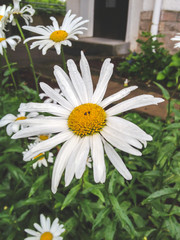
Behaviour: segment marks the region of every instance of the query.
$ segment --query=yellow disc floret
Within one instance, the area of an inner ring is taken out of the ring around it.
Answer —
[[[96,104],[88,103],[87,104],[83,104],[73,109],[73,110],[69,116],[68,121],[68,125],[71,130],[77,135],[81,137],[87,136],[89,135],[93,135],[94,133],[98,133],[106,124],[106,113],[103,108]]]
[[[37,159],[39,160],[37,161],[42,160],[44,159],[44,155],[45,154],[41,153],[39,154],[33,158],[33,160]]]
[[[53,238],[53,237],[52,233],[49,232],[45,232],[41,235],[40,240],[52,240]]]
[[[24,120],[28,118],[24,116],[16,118],[15,122],[16,121],[21,120]]]
[[[0,15],[0,22],[1,20],[3,17],[4,16]]]
[[[6,38],[0,38],[0,42],[4,41]]]
[[[66,39],[68,35],[68,33],[66,31],[62,30],[57,30],[58,31],[54,31],[52,34],[51,32],[50,39],[55,42],[60,42]]]
[[[43,141],[48,139],[50,137],[47,135],[39,135],[40,140],[42,140]]]

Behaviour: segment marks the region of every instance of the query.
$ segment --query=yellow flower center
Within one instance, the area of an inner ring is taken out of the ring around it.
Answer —
[[[4,16],[0,15],[0,22],[1,20],[3,17]]]
[[[24,116],[16,118],[15,122],[16,121],[21,120],[24,120],[28,118]]]
[[[81,137],[87,136],[89,135],[93,135],[94,133],[98,133],[106,124],[106,114],[103,108],[96,104],[88,103],[87,104],[83,104],[73,109],[73,110],[69,116],[68,121],[68,125],[71,130],[77,135]]]
[[[50,39],[55,42],[60,42],[66,39],[68,35],[68,33],[66,31],[62,30],[57,30],[58,31],[54,31],[52,34],[51,32]]]
[[[0,38],[0,42],[4,41],[6,38]]]
[[[52,233],[49,232],[45,232],[41,235],[40,240],[52,240],[53,238],[53,237]]]
[[[42,140],[43,141],[48,139],[50,137],[47,135],[41,135],[39,136],[40,140]]]
[[[38,161],[41,160],[43,160],[44,156],[44,155],[45,154],[41,153],[39,154],[32,159],[34,160],[38,158],[39,158]]]

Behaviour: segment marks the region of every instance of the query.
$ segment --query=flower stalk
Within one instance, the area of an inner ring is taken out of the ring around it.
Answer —
[[[29,58],[30,64],[31,69],[32,69],[33,76],[35,81],[35,84],[36,88],[38,94],[39,92],[38,83],[38,79],[36,75],[33,61],[31,55],[29,48],[27,43],[24,43],[26,48],[27,53]],[[25,38],[25,37],[20,25],[17,18],[15,18],[15,21],[19,31],[24,42]]]
[[[61,54],[62,60],[63,68],[66,73],[68,73],[67,68],[65,57],[64,53],[63,46],[61,46]]]

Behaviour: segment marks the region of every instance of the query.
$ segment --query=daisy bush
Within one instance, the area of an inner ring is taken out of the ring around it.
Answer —
[[[180,151],[180,115],[178,109],[180,102],[176,97],[177,86],[173,92],[168,92],[163,86],[157,84],[162,92],[162,97],[156,97],[150,94],[137,95],[132,97],[131,92],[136,93],[137,87],[126,79],[121,90],[109,96],[105,95],[112,80],[114,65],[110,58],[105,58],[99,71],[98,83],[94,86],[91,67],[86,56],[82,50],[79,55],[79,62],[69,58],[66,62],[63,50],[64,46],[73,47],[72,40],[78,40],[79,35],[85,33],[87,21],[68,10],[61,24],[51,15],[52,26],[31,26],[35,12],[31,5],[22,6],[20,0],[13,0],[10,6],[0,5],[0,55],[4,57],[5,65],[1,66],[0,100],[0,165],[0,176],[1,180],[0,189],[1,208],[0,215],[0,229],[2,238],[9,240],[19,239],[30,240],[67,240],[71,239],[104,240],[135,239],[139,240],[156,239],[171,240],[180,239],[180,233],[178,219],[180,215],[179,198],[180,167],[179,163]],[[32,89],[16,78],[14,63],[10,63],[6,49],[16,51],[16,46],[21,40],[23,45],[30,42],[30,49],[37,47],[45,55],[50,48],[54,48],[55,53],[62,56],[62,66],[57,63],[52,70],[58,87],[54,88],[49,84],[36,81]],[[150,108],[154,105],[162,104],[165,100],[168,106],[167,119],[137,114],[136,109],[142,107]],[[8,29],[9,23],[19,29],[20,36],[12,36]],[[17,16],[21,17],[25,25],[20,26]],[[37,34],[26,37],[23,31]],[[175,80],[179,85],[179,77]]]

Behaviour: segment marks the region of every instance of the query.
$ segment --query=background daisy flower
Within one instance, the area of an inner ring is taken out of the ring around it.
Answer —
[[[65,225],[61,224],[59,226],[59,219],[57,218],[51,223],[50,218],[48,217],[46,218],[42,213],[40,216],[40,225],[36,223],[34,223],[34,226],[37,231],[36,231],[29,229],[25,229],[25,233],[26,232],[32,236],[24,239],[25,240],[59,240],[63,240],[63,237],[59,236],[65,231],[64,226]]]
[[[25,120],[25,119],[33,117],[33,118],[37,116],[39,114],[35,112],[34,112],[27,114],[27,117],[25,113],[26,112],[21,112],[16,116],[12,114],[8,114],[6,115],[1,119],[0,120],[0,127],[6,126],[7,124],[6,131],[9,136],[13,134],[11,133],[15,133],[20,129],[21,125],[19,121],[20,120]]]
[[[15,50],[16,45],[21,41],[21,38],[18,36],[17,35],[8,37],[6,38],[5,34],[0,28],[0,54],[3,55],[3,49],[5,49],[8,47],[8,43],[9,45],[13,51],[14,50]]]
[[[173,41],[179,41],[178,43],[175,43],[174,47],[177,48],[177,47],[180,48],[180,37],[180,33],[176,33],[178,34],[174,37],[170,39]]]
[[[54,46],[58,55],[61,53],[61,45],[73,46],[69,39],[73,39],[78,40],[77,34],[83,34],[83,30],[87,30],[86,26],[85,28],[81,26],[89,21],[87,20],[83,20],[82,22],[82,17],[75,18],[76,16],[75,14],[71,14],[71,10],[69,10],[66,14],[61,27],[58,23],[57,20],[53,17],[49,17],[52,21],[52,26],[47,26],[45,27],[41,25],[35,27],[33,26],[23,26],[23,29],[39,34],[39,36],[36,36],[28,38],[23,42],[25,43],[31,40],[37,40],[32,43],[30,47],[32,49],[38,46],[40,51],[42,48],[42,54],[45,55],[48,49]]]
[[[65,186],[69,185],[74,176],[78,179],[82,177],[86,167],[88,157],[90,156],[92,160],[94,179],[96,183],[104,183],[106,178],[106,172],[104,156],[104,151],[114,166],[125,179],[130,180],[132,177],[129,171],[116,151],[114,147],[122,151],[138,156],[142,155],[139,149],[146,145],[147,141],[151,141],[152,137],[146,133],[136,125],[120,117],[115,116],[130,110],[141,107],[159,103],[165,101],[161,98],[156,98],[151,95],[143,94],[121,102],[111,107],[106,108],[111,104],[127,96],[132,91],[138,88],[135,86],[125,88],[103,100],[107,87],[109,81],[112,75],[114,66],[109,59],[105,60],[102,66],[98,83],[95,90],[93,92],[93,85],[89,65],[82,51],[80,63],[81,75],[79,72],[73,60],[68,60],[67,63],[70,77],[65,73],[61,67],[55,66],[54,73],[58,84],[63,94],[63,97],[45,83],[40,83],[42,90],[50,97],[58,102],[58,104],[48,103],[27,103],[20,105],[19,111],[23,111],[32,112],[30,111],[45,112],[55,115],[54,117],[49,116],[41,119],[35,119],[24,120],[24,124],[28,124],[29,127],[21,130],[12,136],[13,139],[33,136],[38,132],[42,134],[53,133],[58,133],[46,141],[39,143],[24,155],[24,160],[27,160],[39,154],[39,153],[48,151],[57,145],[65,142],[62,146],[56,158],[53,170],[52,179],[52,192],[55,193],[62,175],[65,169]]]
[[[57,103],[57,102],[47,96],[48,95],[44,93],[40,93],[39,95],[40,99],[42,99],[46,98],[44,101],[44,102],[49,103],[54,102],[52,103]],[[53,89],[58,93],[60,94],[61,90],[58,88]],[[62,93],[61,94],[62,96]]]
[[[32,7],[31,5],[26,5],[22,8],[20,8],[20,4],[21,0],[13,0],[13,3],[14,5],[11,11],[10,18],[11,23],[12,21],[12,25],[16,25],[15,18],[14,20],[15,15],[20,15],[25,21],[26,25],[28,25],[33,22],[33,20],[32,16],[34,15],[35,11]]]
[[[1,7],[0,5],[0,27],[3,31],[4,30],[7,23],[8,19],[11,9],[11,8],[10,6],[6,7],[6,6],[4,3]]]
[[[52,152],[48,152],[48,156],[46,158],[45,153],[46,152],[43,152],[39,154],[31,159],[32,160],[36,160],[37,158],[37,160],[33,165],[34,170],[37,166],[39,167],[43,166],[42,165],[46,167],[48,166],[48,162],[51,163],[53,163],[53,154]],[[37,142],[33,143],[32,143],[28,145],[28,149],[26,149],[23,153],[23,155],[28,151],[34,147],[35,145],[36,147]]]

